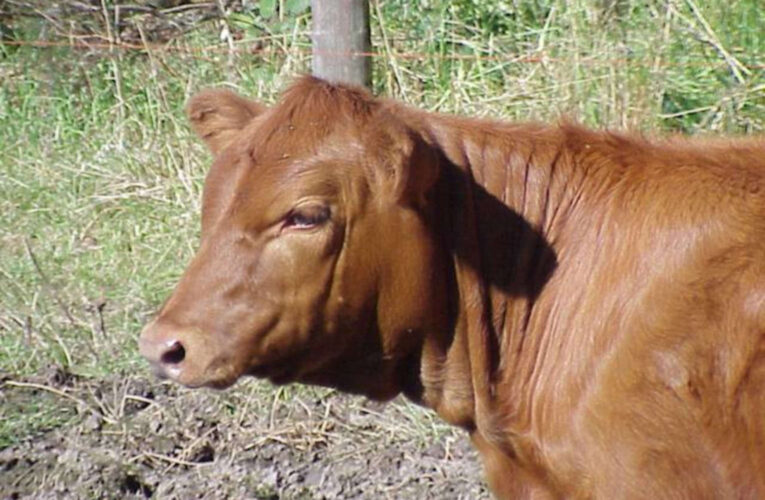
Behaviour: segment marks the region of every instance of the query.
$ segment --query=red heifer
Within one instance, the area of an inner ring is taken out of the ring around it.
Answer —
[[[654,140],[564,126],[516,124],[427,113],[350,88],[306,77],[294,84],[274,107],[267,108],[225,91],[205,91],[192,99],[188,111],[194,128],[216,156],[204,187],[201,246],[170,298],[140,337],[140,350],[159,372],[187,386],[227,387],[244,375],[264,376],[276,383],[299,382],[325,385],[383,400],[402,393],[469,431],[484,459],[491,488],[501,498],[765,498],[765,140]]]

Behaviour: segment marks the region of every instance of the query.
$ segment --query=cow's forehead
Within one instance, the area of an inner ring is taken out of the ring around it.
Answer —
[[[256,128],[251,131],[253,137],[263,134],[267,140],[247,140],[248,147],[239,150],[239,159],[228,180],[234,185],[225,200],[219,200],[230,208],[230,212],[246,219],[247,225],[270,221],[299,201],[307,198],[322,199],[330,202],[343,200],[347,203],[356,197],[346,198],[350,186],[358,186],[367,176],[366,170],[370,161],[360,134],[342,127],[325,127],[323,132],[306,135],[310,137],[296,137],[300,132],[300,127],[280,126],[273,128]]]
[[[335,158],[343,158],[362,154],[365,149],[363,142],[363,123],[355,124],[329,119],[320,123],[265,123],[253,129],[246,140],[247,152],[253,168],[274,168],[300,171],[317,167]]]
[[[252,121],[240,136],[237,147],[238,163],[236,179],[230,176],[229,181],[235,184],[227,197],[226,205],[241,207],[236,212],[257,219],[271,219],[274,211],[284,210],[282,206],[311,196],[355,204],[355,200],[369,189],[368,182],[378,177],[373,170],[385,165],[385,149],[391,149],[392,143],[388,128],[392,126],[390,113],[384,112],[383,101],[378,101],[365,91],[332,87],[310,80],[300,81],[287,91],[280,101]]]
[[[298,189],[302,186],[322,184],[332,184],[362,170],[351,167],[365,164],[371,161],[366,157],[370,154],[359,131],[335,124],[327,124],[319,131],[302,132],[301,127],[288,125],[274,128],[262,128],[253,130],[251,135],[255,140],[246,139],[247,148],[240,150],[240,160],[245,167],[237,183],[237,190],[247,190],[270,191],[276,193],[281,191]]]
[[[254,158],[277,159],[284,156],[315,153],[326,144],[329,138],[339,136],[347,142],[358,135],[359,131],[365,128],[379,106],[379,102],[370,94],[361,89],[338,88],[321,81],[308,77],[299,80],[283,94],[280,100],[251,125],[249,137],[252,143]]]
[[[313,120],[308,117],[284,117],[280,109],[276,108],[243,132],[239,150],[240,160],[246,168],[240,187],[245,190],[259,185],[264,189],[272,189],[283,183],[300,183],[303,179],[320,176],[329,181],[338,176],[346,176],[350,166],[369,164],[374,160],[370,156],[374,154],[367,138],[367,120],[356,120],[351,117],[325,117]]]

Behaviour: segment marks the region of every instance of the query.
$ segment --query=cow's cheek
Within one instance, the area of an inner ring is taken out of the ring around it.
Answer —
[[[268,331],[262,332],[257,355],[267,362],[285,359],[308,348],[317,335],[323,330],[323,313],[331,285],[341,239],[334,227],[323,230],[301,233],[285,234],[271,241],[264,247],[252,276],[252,287],[256,292],[253,307],[277,308],[276,315],[279,321]]]

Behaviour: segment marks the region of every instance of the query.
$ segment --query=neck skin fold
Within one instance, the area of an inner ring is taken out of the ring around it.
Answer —
[[[565,221],[579,200],[577,187],[583,174],[575,169],[574,154],[566,148],[566,130],[535,125],[518,125],[437,115],[409,110],[402,113],[407,124],[422,140],[440,154],[440,180],[436,187],[434,225],[445,249],[444,262],[447,285],[448,333],[433,331],[425,334],[420,362],[421,394],[413,398],[437,411],[446,421],[472,431],[477,429],[486,440],[501,446],[504,439],[498,429],[508,429],[508,419],[522,419],[529,387],[533,365],[519,366],[519,359],[530,350],[538,351],[541,339],[529,330],[529,321],[538,299],[559,263],[554,248],[556,240],[564,233]],[[505,384],[513,385],[517,390],[507,391]]]

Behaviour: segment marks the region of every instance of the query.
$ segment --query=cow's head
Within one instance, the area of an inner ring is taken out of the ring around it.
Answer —
[[[153,322],[144,329],[139,342],[141,352],[161,374],[188,386],[226,387],[245,374],[267,377],[275,382],[301,381],[333,386],[379,398],[390,398],[401,390],[409,375],[403,367],[422,341],[422,332],[439,321],[439,267],[443,262],[430,228],[428,195],[438,176],[438,159],[429,147],[398,118],[393,104],[377,100],[363,90],[333,85],[306,76],[291,87],[274,107],[267,108],[226,91],[206,91],[194,97],[187,108],[194,130],[204,139],[215,157],[203,190],[201,245],[177,286]]]

